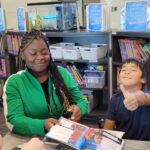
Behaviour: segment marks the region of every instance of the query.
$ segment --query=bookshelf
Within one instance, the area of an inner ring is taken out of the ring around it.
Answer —
[[[70,63],[75,65],[82,66],[90,64],[99,65],[103,65],[105,72],[106,70],[105,82],[105,86],[102,88],[95,88],[79,87],[81,91],[82,90],[88,90],[92,91],[92,94],[94,98],[94,101],[97,101],[97,105],[96,108],[91,111],[88,115],[87,120],[92,120],[91,123],[96,124],[97,124],[99,120],[102,116],[102,111],[104,115],[105,114],[108,104],[108,102],[111,96],[111,81],[112,83],[110,76],[111,75],[110,71],[110,61],[109,57],[111,48],[111,32],[89,32],[83,31],[79,32],[75,31],[66,31],[62,32],[43,32],[47,37],[49,41],[50,44],[55,44],[61,42],[69,42],[76,43],[79,45],[88,45],[93,43],[106,44],[108,45],[108,50],[107,54],[105,58],[98,59],[97,61],[91,61],[79,59],[77,60],[73,60],[55,59],[53,60],[57,63]],[[21,32],[7,31],[6,36],[6,44],[7,58],[8,62],[7,64],[8,72],[8,76],[12,74],[17,72],[17,51],[16,47],[13,41],[13,37],[17,38],[18,37],[22,38],[20,37],[24,34]],[[18,45],[19,41],[15,40],[14,40]]]
[[[150,38],[150,32],[143,32],[127,31],[118,31],[116,32],[112,32],[112,44],[113,42],[112,47],[112,82],[113,80],[112,85],[113,93],[117,92],[118,91],[117,88],[117,68],[121,65],[122,61],[122,58],[120,49],[118,40],[121,39],[140,39],[145,40],[146,43],[150,42],[149,36]]]
[[[6,55],[5,46],[5,35],[4,37],[5,32],[3,31],[1,31],[0,34],[0,104],[2,104],[2,97],[3,89],[4,81],[6,80],[7,76],[7,68],[5,67],[7,67],[6,63],[7,63]]]
[[[6,66],[7,59],[6,58],[5,43],[5,35],[4,37],[5,32],[3,31],[1,32],[0,33],[0,80],[2,80],[6,79],[7,75],[7,70],[6,68],[7,64]]]
[[[105,72],[106,70],[105,84],[104,88],[94,88],[78,87],[82,90],[83,89],[92,90],[93,92],[93,96],[98,99],[98,104],[96,108],[92,111],[89,113],[90,117],[96,118],[95,121],[98,122],[98,117],[102,117],[100,115],[103,110],[106,111],[111,94],[111,83],[112,81],[110,79],[110,63],[109,56],[111,48],[111,32],[107,31],[108,32],[89,32],[83,31],[79,32],[75,31],[65,31],[63,32],[43,32],[47,37],[49,41],[50,44],[55,44],[61,42],[74,43],[78,45],[88,45],[93,43],[106,44],[108,45],[108,52],[106,57],[94,62],[95,61],[81,60],[83,59],[73,60],[55,59],[54,60],[55,62],[66,63],[68,62],[76,65],[76,63],[81,66],[90,64],[103,65]]]
[[[11,31],[7,31],[6,36],[6,45],[7,57],[7,61],[8,59],[7,64],[8,71],[7,73],[9,77],[12,74],[17,72],[18,71],[17,60],[17,59],[19,48],[21,41],[21,37],[22,37],[24,32]]]

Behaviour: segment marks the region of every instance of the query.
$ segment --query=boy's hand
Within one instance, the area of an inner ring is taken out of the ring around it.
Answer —
[[[120,90],[121,90],[123,94],[125,99],[124,100],[124,104],[127,109],[131,111],[133,111],[137,109],[140,105],[144,105],[144,99],[143,101],[144,97],[144,93],[142,91],[138,91],[133,93],[128,92],[123,85],[120,85]]]

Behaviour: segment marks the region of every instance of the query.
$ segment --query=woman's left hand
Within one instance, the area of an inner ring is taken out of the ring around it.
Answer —
[[[70,112],[72,112],[72,114],[70,118],[72,121],[76,121],[76,122],[80,121],[80,120],[82,116],[80,109],[77,105],[71,105],[67,111]]]

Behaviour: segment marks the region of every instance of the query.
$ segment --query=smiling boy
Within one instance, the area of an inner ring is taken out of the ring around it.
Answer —
[[[149,131],[150,123],[150,116],[149,118],[150,110],[150,106],[146,105],[140,101],[134,101],[134,96],[133,98],[133,102],[131,95],[141,90],[145,81],[144,77],[143,64],[140,60],[134,58],[130,58],[122,64],[119,76],[119,80],[121,87],[120,87],[122,92],[120,92],[114,95],[111,100],[109,105],[104,126],[105,129],[122,131],[125,132],[124,137],[122,138],[141,140],[150,140],[150,129]],[[127,104],[131,106],[132,110],[128,110],[126,106]],[[139,106],[140,104],[140,107],[136,107],[134,106]]]

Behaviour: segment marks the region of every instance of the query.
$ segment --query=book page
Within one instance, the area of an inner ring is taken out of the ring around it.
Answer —
[[[61,117],[59,120],[59,124],[56,125],[52,127],[48,133],[47,132],[46,137],[56,140],[67,145],[76,149],[83,150],[99,150],[97,149],[106,150],[111,150],[113,146],[113,150],[120,150],[121,147],[122,149],[122,139],[119,138],[110,133],[101,129],[91,128],[90,128],[86,126],[75,122],[65,118]]]
[[[55,140],[61,141],[65,143],[66,143],[70,140],[69,139],[73,133],[75,131],[72,130],[59,125],[54,125],[56,126],[53,126],[46,136],[50,138],[57,139]]]
[[[106,137],[103,137],[103,138],[99,147],[100,148],[103,150],[122,150],[122,144],[119,144]]]
[[[103,130],[108,132],[113,135],[119,138],[122,138],[125,132],[118,131],[108,130],[103,129]]]
[[[82,146],[85,141],[84,136],[86,132],[89,128],[88,127],[81,124],[77,123],[65,118],[62,117],[59,119],[59,123],[61,124],[53,126],[50,130],[46,135],[46,137],[54,139],[60,142],[68,145],[77,149],[81,149]]]

